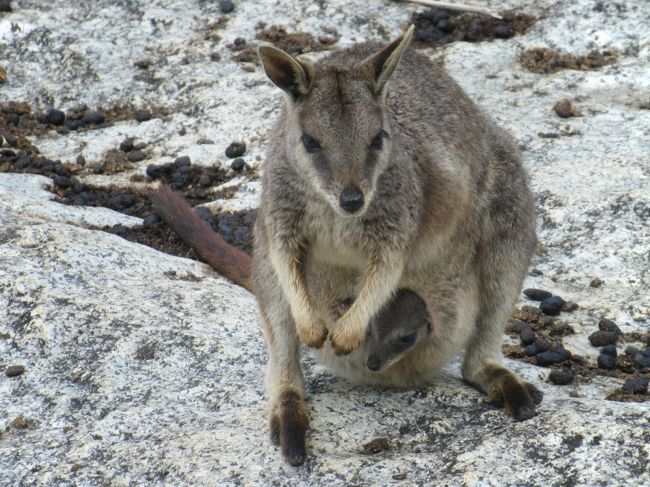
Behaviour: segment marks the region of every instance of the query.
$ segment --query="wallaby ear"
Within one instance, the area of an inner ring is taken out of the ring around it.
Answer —
[[[290,55],[282,50],[269,45],[260,45],[258,48],[258,55],[261,61],[266,74],[273,83],[280,88],[291,95],[294,101],[308,92],[313,80],[313,69],[311,64],[306,62],[300,62]]]
[[[411,25],[405,33],[378,52],[365,59],[359,66],[360,69],[370,73],[373,84],[373,89],[376,94],[381,93],[387,81],[393,73],[406,49],[409,45],[412,39],[415,25]]]

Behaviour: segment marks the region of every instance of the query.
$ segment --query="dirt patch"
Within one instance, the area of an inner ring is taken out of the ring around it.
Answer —
[[[143,225],[129,228],[119,225],[102,229],[127,239],[173,255],[201,260],[155,213],[150,198],[156,186],[151,183],[151,189],[140,189],[113,187],[100,187],[86,184],[79,180],[79,176],[90,173],[111,174],[132,168],[134,163],[146,157],[144,143],[136,143],[131,139],[124,140],[118,148],[108,150],[103,161],[91,168],[87,166],[82,157],[78,158],[76,163],[64,163],[41,156],[38,149],[29,142],[28,136],[37,135],[45,128],[62,127],[51,123],[40,123],[28,104],[20,102],[11,102],[0,105],[0,133],[2,137],[0,147],[0,172],[40,174],[52,178],[53,183],[50,189],[63,204],[109,208],[116,211],[143,219]],[[132,179],[143,184],[157,181],[167,184],[180,193],[194,206],[213,201],[218,192],[213,188],[235,176],[235,172],[222,169],[218,163],[213,166],[193,165],[188,156],[180,156],[172,163],[147,166],[147,176],[136,175]],[[255,211],[213,214],[206,208],[199,208],[200,215],[231,244],[250,254],[252,247],[252,228],[256,215]],[[104,123],[109,123],[134,112],[130,109],[108,112]],[[61,121],[59,114],[53,113],[51,119],[57,123]],[[81,109],[73,117],[81,116]]]
[[[502,19],[498,19],[488,16],[465,12],[451,11],[435,7],[426,11],[413,13],[410,23],[415,25],[414,39],[416,47],[422,47],[439,46],[459,41],[466,42],[477,42],[490,41],[497,38],[506,39],[524,33],[536,22],[537,18],[521,13],[507,12],[502,13]]]
[[[377,454],[390,449],[390,445],[388,440],[383,437],[378,437],[363,445],[361,452],[362,454],[367,455]]]
[[[316,38],[311,34],[303,32],[289,32],[283,27],[276,25],[268,27],[264,24],[258,24],[259,31],[256,35],[256,39],[263,42],[268,42],[290,54],[294,55],[327,50],[337,41],[336,35],[324,35]],[[237,62],[253,63],[258,64],[259,62],[255,46],[251,46],[243,39],[237,40],[228,47],[239,52],[231,58]]]
[[[564,53],[547,48],[533,48],[523,51],[520,55],[519,60],[523,67],[532,72],[543,74],[553,73],[562,70],[566,69],[586,71],[593,70],[614,63],[617,59],[617,52],[608,50],[601,51],[597,50],[593,50],[583,55],[576,55]]]

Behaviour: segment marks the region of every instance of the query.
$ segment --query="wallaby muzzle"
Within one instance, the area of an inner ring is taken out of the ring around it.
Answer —
[[[355,213],[363,207],[364,203],[364,196],[360,189],[356,187],[351,185],[346,187],[341,194],[339,201],[340,207],[346,212],[351,214]]]

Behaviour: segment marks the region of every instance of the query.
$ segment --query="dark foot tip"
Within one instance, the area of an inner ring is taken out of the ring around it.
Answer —
[[[529,407],[523,406],[525,407],[522,407],[513,414],[514,418],[518,421],[524,421],[533,418],[536,414],[535,410],[533,407]]]

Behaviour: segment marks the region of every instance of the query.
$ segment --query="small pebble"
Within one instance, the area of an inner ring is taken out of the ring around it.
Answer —
[[[545,290],[533,288],[528,288],[523,291],[524,295],[525,295],[530,299],[536,301],[543,301],[553,296],[551,292]]]
[[[237,158],[232,161],[230,166],[233,171],[238,172],[239,172],[247,168],[247,164],[243,158]]]
[[[592,345],[596,347],[599,347],[616,343],[618,339],[618,334],[614,332],[608,331],[597,331],[589,336],[589,340]]]
[[[142,122],[150,120],[152,118],[152,114],[149,110],[143,109],[136,109],[134,112],[134,117],[138,122]]]
[[[233,2],[229,0],[222,0],[220,3],[220,9],[222,13],[232,13],[235,7]]]
[[[526,327],[528,328],[524,328],[520,334],[520,338],[522,345],[531,345],[535,340],[535,334],[531,326]]]
[[[243,142],[233,142],[226,148],[225,155],[229,158],[237,158],[243,155],[246,151],[246,144]]]
[[[627,392],[634,394],[647,394],[649,381],[648,379],[640,378],[638,379],[629,379],[623,384],[622,389]]]
[[[129,152],[133,150],[134,148],[134,142],[132,138],[127,138],[121,142],[120,146],[120,150],[124,152]]]
[[[616,366],[616,358],[606,354],[599,354],[597,361],[598,367],[602,369],[613,370]]]
[[[202,145],[210,145],[214,144],[214,141],[210,139],[206,138],[200,138],[197,140],[197,144]]]
[[[127,154],[127,159],[132,162],[138,162],[143,160],[147,157],[145,153],[143,151],[137,150],[133,150]]]
[[[497,38],[506,39],[512,37],[514,34],[514,32],[510,26],[506,25],[500,25],[494,29],[494,34]]]
[[[582,114],[574,108],[570,100],[566,99],[562,99],[555,104],[553,108],[556,114],[561,118],[567,118],[579,116]]]
[[[624,335],[623,334],[619,327],[618,327],[614,321],[608,319],[603,318],[599,322],[598,326],[600,331],[614,332],[615,333],[620,336]]]
[[[593,278],[590,283],[590,287],[595,288],[599,288],[604,282],[599,278]]]
[[[60,110],[52,108],[45,114],[39,117],[39,122],[46,124],[50,124],[59,126],[64,124],[65,120],[65,113]]]
[[[178,167],[186,166],[190,166],[191,164],[191,160],[189,156],[180,156],[175,159],[174,164]]]
[[[133,147],[133,150],[141,150],[143,149],[148,145],[144,142],[137,142],[139,143],[135,143]]]
[[[104,123],[105,117],[103,113],[99,111],[89,111],[83,116],[82,121],[85,124],[93,124],[98,125]]]
[[[603,354],[609,355],[615,358],[617,357],[617,351],[616,346],[615,344],[612,344],[602,347],[601,352]]]
[[[392,478],[395,480],[405,480],[407,477],[407,473],[405,472],[400,472],[392,475]]]
[[[569,369],[562,369],[558,370],[552,370],[549,376],[549,381],[557,385],[564,385],[568,384],[572,382],[574,378],[574,373]]]
[[[543,313],[550,316],[554,316],[559,315],[565,302],[561,297],[557,296],[553,296],[546,299],[541,302],[539,307]]]
[[[566,359],[562,355],[552,352],[543,352],[536,355],[536,362],[538,366],[548,366],[562,362]]]
[[[23,374],[26,368],[22,365],[9,365],[11,366],[7,366],[5,372],[6,376],[10,377],[14,377],[19,376]]]

